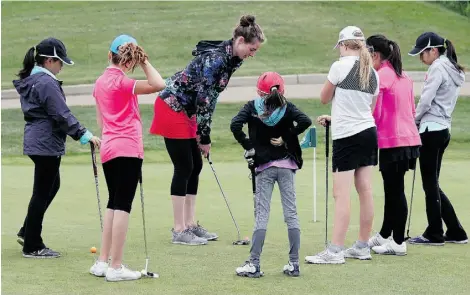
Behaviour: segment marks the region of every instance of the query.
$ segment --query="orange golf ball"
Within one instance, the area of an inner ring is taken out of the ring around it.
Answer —
[[[91,247],[90,252],[92,253],[96,253],[97,250],[96,247]]]

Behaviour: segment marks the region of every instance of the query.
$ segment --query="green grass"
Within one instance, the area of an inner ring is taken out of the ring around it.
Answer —
[[[217,105],[213,119],[211,136],[212,140],[212,155],[220,161],[239,161],[242,157],[243,150],[233,137],[229,127],[231,119],[237,114],[243,103],[221,103]],[[22,155],[24,121],[21,109],[1,109],[2,147],[2,161],[6,164],[30,164],[30,159]],[[468,152],[470,145],[470,122],[468,118],[470,114],[470,99],[462,97],[458,101],[453,115],[452,138],[449,150],[446,154],[446,158],[453,159],[470,159]],[[148,131],[153,117],[153,105],[140,105],[143,122],[145,155],[145,163],[156,163],[169,162],[163,139],[157,136],[150,135]],[[321,104],[318,99],[296,99],[292,101],[314,121],[320,114],[329,114],[331,106]],[[66,160],[75,163],[89,163],[89,145],[83,146],[68,137],[66,148]],[[71,110],[81,123],[90,129],[93,133],[99,134],[95,118],[96,114],[94,106],[72,106]],[[317,126],[318,152],[320,159],[324,154],[324,128]],[[308,159],[312,159],[312,153],[306,149],[304,157]]]
[[[28,260],[21,257],[20,249],[15,240],[16,233],[23,220],[32,190],[33,165],[22,153],[22,133],[24,124],[21,110],[2,110],[2,294],[146,294],[156,292],[160,294],[280,294],[284,293],[309,294],[363,294],[364,290],[376,294],[443,294],[466,294],[470,286],[465,276],[470,253],[468,246],[450,245],[443,247],[430,247],[410,246],[408,257],[375,257],[369,262],[348,261],[344,266],[325,266],[301,265],[302,277],[298,279],[284,278],[280,271],[287,259],[288,243],[277,189],[275,189],[267,237],[262,257],[262,266],[267,276],[259,280],[244,280],[234,275],[234,269],[247,258],[249,247],[231,246],[236,233],[211,171],[206,162],[202,174],[197,208],[198,218],[204,226],[220,234],[220,240],[203,247],[174,246],[169,243],[172,220],[169,190],[172,174],[172,168],[161,138],[145,134],[144,181],[148,238],[151,270],[160,273],[161,278],[157,280],[144,279],[136,282],[109,284],[86,273],[94,260],[88,249],[93,246],[99,247],[99,223],[89,149],[69,139],[61,170],[62,186],[44,221],[44,238],[48,246],[63,252],[63,257],[57,260]],[[244,236],[251,236],[253,217],[249,172],[242,158],[242,148],[235,142],[229,129],[229,121],[237,112],[242,104],[218,104],[213,123],[213,146],[212,155],[216,171]],[[470,164],[468,152],[470,140],[470,99],[461,98],[455,109],[451,144],[446,153],[441,172],[441,185],[453,202],[464,227],[470,228],[470,215],[466,171]],[[297,175],[296,185],[299,214],[302,228],[301,259],[322,250],[324,238],[324,128],[318,128],[318,160],[317,165],[318,223],[312,223],[312,149],[304,150],[305,166]],[[143,240],[139,199],[134,202],[125,254],[125,263],[136,269],[144,267]],[[419,174],[417,172],[411,234],[421,234],[426,224],[424,200]],[[374,229],[378,231],[382,220],[383,196],[381,177],[376,168],[374,172],[374,191],[376,214]],[[292,101],[313,119],[324,113],[329,113],[330,106],[325,106],[315,99]],[[93,131],[97,130],[93,107],[72,107],[73,113]],[[348,245],[356,239],[358,228],[358,196],[353,192],[351,225],[347,238]],[[141,105],[144,130],[148,130],[152,116],[152,105]],[[106,187],[100,166],[100,191],[103,205],[106,200]],[[333,217],[333,201],[329,198],[330,221]],[[408,173],[406,191],[410,191],[412,177]],[[429,270],[434,268],[433,275],[429,275]]]
[[[470,41],[465,35],[470,29],[470,19],[433,4],[418,2],[267,2],[197,2],[193,1],[187,2],[107,2],[56,2],[2,2],[2,8],[2,65],[2,88],[11,88],[13,79],[21,66],[26,51],[45,37],[54,36],[63,40],[76,65],[64,69],[60,76],[68,84],[93,83],[107,65],[107,53],[110,43],[115,36],[122,33],[133,34],[148,52],[152,62],[165,77],[181,69],[191,58],[191,50],[200,39],[228,39],[241,14],[250,13],[256,15],[259,24],[264,28],[268,41],[254,59],[250,59],[236,72],[235,76],[258,75],[265,70],[273,70],[285,74],[326,72],[338,53],[332,50],[340,30],[347,25],[358,25],[367,36],[381,32],[401,45],[405,70],[426,70],[417,58],[410,57],[405,54],[413,45],[418,35],[425,31],[432,30],[453,41],[456,47],[460,63],[470,66]],[[143,77],[139,69],[134,76]]]
[[[21,258],[21,249],[16,242],[16,234],[23,220],[32,190],[33,165],[2,165],[2,294],[244,294],[385,294],[467,294],[470,287],[467,276],[470,253],[468,245],[446,245],[442,247],[409,246],[407,257],[386,257],[374,255],[371,262],[348,261],[342,266],[326,266],[304,265],[303,258],[323,250],[325,227],[324,176],[324,161],[318,161],[318,223],[312,223],[312,176],[311,161],[296,175],[297,203],[301,227],[301,277],[295,279],[284,277],[281,271],[288,258],[287,231],[284,224],[278,189],[274,190],[267,236],[261,259],[265,277],[257,280],[239,278],[234,274],[235,268],[244,262],[249,253],[249,246],[236,246],[230,245],[236,237],[236,231],[208,164],[203,168],[197,207],[197,218],[206,228],[219,234],[220,240],[201,247],[189,247],[171,244],[172,211],[169,190],[172,174],[172,164],[145,163],[144,168],[144,182],[147,232],[150,260],[150,270],[160,274],[160,278],[112,284],[88,274],[88,269],[93,263],[93,257],[89,250],[93,246],[99,247],[100,229],[93,176],[90,165],[64,163],[61,170],[62,187],[46,215],[43,228],[43,237],[48,246],[62,252],[63,256],[56,260],[34,260]],[[253,207],[250,182],[245,162],[221,162],[214,154],[216,171],[241,229],[242,237],[251,235],[253,224]],[[455,161],[446,159],[441,170],[441,186],[452,201],[463,226],[468,230],[470,226],[470,200],[468,196],[468,177],[463,172],[470,166],[470,160]],[[143,269],[145,260],[139,194],[134,201],[124,259],[125,263],[137,270]],[[426,225],[423,193],[418,172],[413,203],[411,235],[421,234]],[[380,176],[377,169],[374,173],[375,222],[373,230],[380,230],[383,213],[383,190]],[[350,229],[347,235],[347,244],[353,243],[358,233],[358,200],[355,191],[352,195],[352,211]],[[104,179],[100,166],[100,187],[102,204],[107,199]],[[330,183],[329,216],[329,232],[331,237],[333,214],[333,203]],[[406,175],[406,193],[410,193],[412,173]]]

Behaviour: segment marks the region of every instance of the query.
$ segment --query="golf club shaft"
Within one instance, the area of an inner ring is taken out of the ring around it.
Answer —
[[[94,144],[91,141],[90,143],[91,155],[92,159],[92,163],[95,181],[96,192],[97,196],[98,208],[100,221],[101,231],[103,231],[103,220],[102,216],[100,199],[99,188],[98,177],[97,166],[96,161]]]
[[[326,163],[326,185],[325,206],[326,210],[325,219],[325,245],[327,248],[328,244],[328,174],[329,164],[328,166],[329,158],[329,128],[330,124],[329,121],[326,121],[326,125],[325,134],[326,138],[325,142],[326,146],[325,145]]]
[[[148,263],[148,253],[147,248],[146,229],[145,219],[144,204],[144,198],[142,182],[142,170],[141,173],[139,177],[140,195],[141,199],[142,217],[143,225],[144,237],[144,241],[146,260],[146,268],[145,268],[147,271]]]
[[[222,188],[218,178],[209,154],[208,153],[207,159],[208,161],[215,178],[218,184],[220,190],[228,209],[234,224],[237,230],[238,238],[239,241],[241,238],[239,228],[237,223],[230,208],[230,206]]]
[[[413,172],[412,188],[410,204],[410,210],[408,218],[408,224],[407,233],[407,237],[409,237],[409,235],[411,220],[412,208],[414,192],[415,176],[416,176],[417,164]]]

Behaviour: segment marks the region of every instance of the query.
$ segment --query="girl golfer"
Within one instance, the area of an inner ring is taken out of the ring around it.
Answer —
[[[369,240],[369,245],[373,251],[379,254],[406,255],[405,229],[408,210],[405,192],[404,176],[409,169],[416,169],[416,160],[419,156],[419,148],[421,141],[414,121],[415,109],[413,87],[413,81],[402,71],[401,53],[398,44],[382,35],[375,35],[368,38],[366,42],[370,49],[374,67],[379,76],[379,93],[373,115],[377,126],[379,153],[379,165],[383,180],[385,199],[383,224],[380,232]]]
[[[422,34],[417,38],[415,47],[408,53],[412,56],[419,55],[422,62],[429,66],[421,96],[416,109],[415,121],[418,126],[422,142],[419,161],[423,187],[426,198],[426,210],[428,226],[422,235],[409,240],[410,244],[433,245],[444,245],[445,242],[463,244],[469,241],[466,233],[459,221],[450,200],[440,188],[439,177],[443,155],[450,141],[450,132],[452,116],[459,93],[460,88],[465,81],[464,68],[457,61],[457,56],[453,44],[448,40],[432,32],[427,32]],[[444,234],[442,221],[446,224],[447,230]]]
[[[277,182],[281,193],[281,198],[285,221],[288,229],[289,249],[289,263],[282,269],[287,276],[299,276],[300,227],[297,212],[294,179],[296,170],[301,169],[303,162],[298,136],[306,130],[312,123],[309,117],[297,109],[295,105],[287,101],[284,95],[284,81],[278,73],[268,72],[261,75],[258,80],[257,87],[260,97],[247,103],[232,120],[230,128],[235,138],[245,149],[245,156],[248,161],[253,161],[256,168],[255,226],[253,234],[249,260],[235,270],[237,275],[247,277],[259,277],[263,275],[260,269],[260,257],[264,244],[269,216],[272,193],[275,182]],[[243,131],[243,124],[248,124],[249,139]]]
[[[212,117],[219,95],[226,87],[232,74],[241,66],[244,59],[254,56],[265,39],[261,28],[255,21],[255,17],[248,15],[241,17],[239,25],[235,28],[232,39],[225,41],[200,41],[192,53],[194,58],[183,70],[178,72],[168,79],[166,88],[160,93],[155,102],[154,117],[150,130],[152,134],[163,136],[166,148],[174,166],[174,172],[170,189],[173,206],[174,224],[172,242],[176,244],[193,245],[206,245],[208,240],[214,240],[218,238],[217,234],[208,232],[205,228],[195,223],[195,207],[199,181],[199,174],[202,168],[202,161],[201,152],[206,158],[210,151],[211,143],[210,137]]]
[[[325,104],[332,101],[332,112],[331,117],[326,115],[318,117],[318,122],[323,125],[331,121],[333,145],[332,163],[333,167],[333,195],[335,199],[335,210],[332,243],[322,252],[314,256],[306,256],[306,262],[320,264],[340,264],[345,263],[344,258],[371,259],[368,241],[373,221],[374,211],[371,183],[372,179],[372,166],[377,165],[377,133],[372,111],[373,99],[379,94],[379,78],[372,66],[372,60],[365,43],[364,35],[358,27],[350,26],[343,29],[340,33],[336,47],[339,48],[341,58],[331,66],[326,83],[321,93],[321,101]],[[359,238],[352,247],[346,250],[343,249],[350,219],[350,192],[353,182],[359,195],[360,205],[360,225]]]
[[[148,56],[132,37],[127,35],[120,35],[112,42],[108,56],[110,65],[96,81],[93,95],[96,101],[98,125],[102,128],[103,140],[100,154],[109,194],[109,199],[104,220],[101,249],[99,258],[91,268],[90,273],[96,276],[105,276],[107,281],[135,280],[141,278],[141,272],[133,271],[122,265],[123,251],[128,226],[129,216],[141,171],[144,151],[142,133],[142,123],[139,108],[137,95],[154,93],[164,88],[164,80],[148,60]],[[138,65],[142,68],[148,80],[135,80],[127,77],[126,73],[134,70]],[[108,266],[108,258],[112,258],[111,262]]]
[[[66,47],[60,40],[53,38],[48,38],[28,50],[23,61],[23,66],[18,75],[20,80],[14,80],[13,83],[20,96],[21,107],[24,114],[25,124],[24,132],[23,153],[29,156],[35,165],[33,191],[24,223],[17,235],[17,240],[23,247],[23,256],[27,258],[59,258],[60,253],[49,248],[44,244],[41,236],[44,214],[56,195],[60,187],[60,169],[61,158],[65,153],[65,144],[67,135],[85,144],[91,141],[96,147],[100,147],[100,140],[78,122],[67,106],[65,96],[61,86],[62,82],[56,76],[62,70],[63,64],[73,65],[73,61],[67,56]]]

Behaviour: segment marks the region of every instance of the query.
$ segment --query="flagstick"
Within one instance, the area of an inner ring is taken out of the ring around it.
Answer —
[[[314,208],[313,221],[316,222],[317,222],[316,214],[317,212],[316,203],[317,205],[317,194],[316,175],[316,149],[314,146],[313,151],[313,188],[314,204]]]

